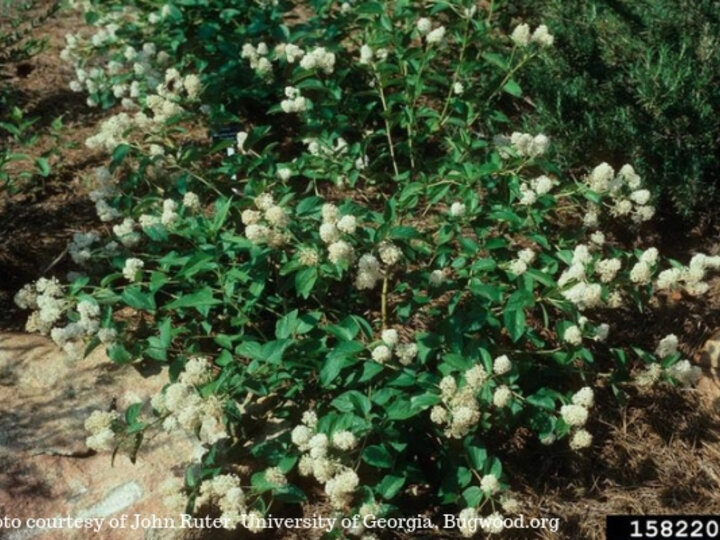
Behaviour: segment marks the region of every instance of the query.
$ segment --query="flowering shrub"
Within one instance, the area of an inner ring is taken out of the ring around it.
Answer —
[[[82,269],[66,286],[51,278],[27,286],[15,297],[19,306],[33,310],[27,328],[48,334],[74,359],[101,344],[116,363],[154,361],[169,365],[170,383],[148,403],[137,403],[120,413],[96,413],[88,419],[88,446],[97,450],[128,449],[137,453],[146,429],[184,430],[198,439],[198,453],[187,457],[187,475],[163,486],[171,508],[220,512],[230,528],[252,525],[272,504],[301,502],[312,483],[320,484],[337,513],[393,514],[407,489],[422,489],[430,504],[455,505],[463,518],[520,510],[502,466],[500,446],[518,429],[528,430],[542,441],[580,451],[592,445],[592,415],[596,391],[665,379],[691,384],[699,374],[678,352],[675,336],[664,338],[655,353],[612,348],[612,309],[645,304],[657,289],[681,289],[701,295],[706,273],[720,269],[720,257],[696,256],[687,267],[663,261],[656,248],[629,250],[605,230],[609,221],[636,228],[653,216],[652,200],[632,167],[596,166],[581,183],[568,180],[545,158],[551,141],[545,135],[516,132],[496,105],[521,93],[513,74],[554,43],[546,27],[497,28],[494,15],[468,3],[436,3],[426,12],[415,2],[369,3],[317,2],[303,24],[272,5],[274,25],[262,25],[235,53],[249,68],[247,88],[257,88],[258,106],[231,141],[213,142],[196,133],[229,109],[204,97],[222,75],[169,50],[164,72],[103,126],[86,144],[108,150],[109,164],[97,170],[92,198],[107,230],[76,234],[68,253]],[[92,17],[112,35],[150,35],[158,20]],[[207,13],[184,2],[160,9],[189,27],[201,26]],[[254,463],[249,481],[236,463]]]

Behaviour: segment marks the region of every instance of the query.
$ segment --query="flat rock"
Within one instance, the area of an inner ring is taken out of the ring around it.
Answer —
[[[138,399],[146,400],[161,389],[168,380],[166,370],[144,377],[133,366],[117,366],[109,361],[102,350],[97,349],[87,358],[75,364],[69,363],[51,341],[41,336],[21,334],[0,333],[0,489],[0,515],[21,520],[21,527],[0,529],[0,538],[12,540],[84,539],[94,535],[108,540],[158,538],[166,539],[195,538],[199,531],[184,529],[111,529],[108,520],[127,515],[128,524],[134,522],[134,515],[164,517],[169,515],[157,492],[158,486],[170,476],[183,474],[182,464],[190,460],[194,449],[192,441],[182,433],[150,432],[133,465],[128,457],[119,453],[112,464],[110,453],[91,453],[85,445],[84,421],[93,410],[108,410],[116,401],[121,407]],[[87,529],[29,527],[27,519],[52,517],[104,518],[103,528],[97,534]],[[126,389],[132,389],[132,395],[127,395]]]

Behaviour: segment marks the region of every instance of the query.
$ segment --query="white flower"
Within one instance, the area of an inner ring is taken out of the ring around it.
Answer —
[[[592,233],[590,237],[591,242],[596,245],[598,246],[602,246],[605,242],[605,236],[601,231],[597,231],[593,233]]]
[[[702,370],[697,366],[692,366],[688,360],[682,360],[667,369],[667,373],[683,385],[688,386],[696,384],[700,377]]]
[[[517,45],[522,47],[527,46],[530,42],[531,37],[530,32],[530,28],[528,24],[524,23],[515,27],[510,37],[513,42]]]
[[[504,528],[504,518],[500,513],[496,511],[488,515],[482,525],[483,531],[491,535],[498,534],[502,532]]]
[[[268,482],[277,486],[284,486],[288,484],[287,480],[285,476],[279,467],[271,467],[265,470],[265,478]]]
[[[589,211],[584,214],[583,219],[583,224],[587,227],[596,227],[599,221],[597,212],[593,211]]]
[[[682,271],[678,268],[671,268],[660,272],[656,281],[656,286],[658,290],[669,289],[674,288],[678,283],[682,275]]]
[[[374,54],[372,49],[368,44],[363,44],[360,50],[360,64],[368,64],[372,62]]]
[[[659,256],[659,252],[657,248],[651,247],[644,251],[640,256],[639,260],[648,264],[649,265],[655,265],[657,262]],[[692,266],[692,260],[691,263]]]
[[[610,327],[608,323],[601,323],[596,329],[595,341],[604,342],[609,335]]]
[[[570,441],[570,448],[574,450],[578,450],[583,449],[589,447],[592,443],[592,436],[586,429],[580,429],[575,432]]]
[[[594,168],[590,174],[587,181],[590,189],[599,193],[603,193],[609,190],[611,181],[615,175],[614,170],[610,165],[604,162]]]
[[[555,183],[546,175],[541,176],[536,178],[531,181],[531,186],[534,191],[540,196],[545,194],[551,191]]]
[[[572,262],[573,265],[587,264],[592,260],[592,256],[587,245],[583,244],[578,244],[575,249],[573,253]]]
[[[445,424],[448,418],[448,413],[446,409],[439,405],[436,405],[431,409],[430,418],[433,423],[438,424]]]
[[[418,30],[422,35],[426,35],[431,31],[432,27],[432,22],[427,18],[419,18],[416,24]]]
[[[518,251],[518,259],[524,262],[529,265],[535,260],[536,254],[534,250],[530,248],[526,248]]]
[[[429,285],[435,287],[441,285],[445,280],[445,274],[442,270],[436,269],[431,272],[429,278]]]
[[[661,358],[664,358],[671,355],[677,353],[679,342],[677,336],[674,334],[669,334],[664,337],[659,343],[654,353]]]
[[[567,327],[563,334],[563,340],[569,344],[576,346],[582,344],[582,333],[580,329],[575,325]]]
[[[538,157],[545,154],[549,147],[550,143],[550,139],[546,135],[541,133],[535,136],[532,141],[529,148],[529,155],[532,157]]]
[[[340,218],[336,225],[337,229],[342,232],[348,234],[354,234],[356,230],[357,225],[357,221],[355,216],[350,215],[346,215]]]
[[[197,99],[201,93],[202,87],[201,81],[198,75],[194,74],[188,74],[183,80],[183,85],[190,99]]]
[[[594,405],[594,390],[590,387],[587,386],[582,388],[578,391],[572,396],[572,404],[579,405],[588,409]]]
[[[245,236],[253,243],[257,244],[265,242],[268,238],[270,234],[270,229],[264,225],[254,224],[250,224],[245,227]]]
[[[618,200],[614,206],[611,210],[611,214],[614,216],[618,216],[620,217],[628,215],[632,210],[632,202],[623,198],[622,200]]]
[[[380,258],[386,265],[391,266],[399,262],[402,256],[402,251],[398,247],[391,243],[386,242],[380,245],[378,249],[379,254]]]
[[[397,344],[399,340],[399,336],[397,330],[393,329],[387,329],[382,332],[381,337],[382,341],[389,347],[393,347]]]
[[[323,47],[318,47],[309,53],[303,56],[300,62],[301,67],[308,70],[317,69],[322,69],[324,73],[329,74],[333,72],[335,63],[335,55],[327,50]]]
[[[460,82],[455,82],[453,85],[453,93],[456,95],[461,95],[463,94],[465,89],[464,88],[463,84]]]
[[[646,284],[650,282],[652,275],[652,271],[650,265],[644,261],[640,261],[632,267],[630,274],[630,279],[633,283],[642,284]]]
[[[512,393],[509,387],[502,385],[497,387],[493,395],[493,403],[496,407],[501,408],[507,406],[512,398]]]
[[[441,395],[444,399],[448,399],[454,395],[457,389],[457,384],[453,376],[448,375],[443,378],[439,383],[439,387],[441,391]]]
[[[588,410],[584,406],[576,404],[562,405],[560,412],[562,418],[569,426],[582,426],[586,423],[588,416]]]
[[[488,375],[486,371],[482,365],[478,364],[469,369],[465,373],[465,378],[468,386],[474,390],[478,389],[487,381]]]
[[[334,242],[328,246],[328,257],[331,262],[338,265],[341,262],[349,262],[352,260],[354,252],[352,247],[346,242],[342,240]]]
[[[648,202],[650,198],[650,191],[646,189],[642,189],[632,192],[629,197],[632,201],[639,205],[644,205]]]
[[[537,196],[536,192],[530,189],[524,182],[520,187],[521,196],[519,200],[519,204],[528,206],[533,204],[537,201]]]
[[[456,201],[451,204],[450,211],[451,216],[456,217],[461,217],[465,215],[466,210],[466,206],[462,202]]]
[[[509,372],[512,368],[512,363],[506,354],[498,357],[494,360],[493,367],[493,372],[497,375],[503,375]]]
[[[426,35],[426,42],[429,44],[435,44],[440,42],[443,40],[445,33],[445,26],[439,26]]]
[[[492,474],[488,474],[483,476],[480,482],[480,488],[486,493],[492,495],[497,493],[500,489],[500,485],[497,477]]]
[[[142,260],[135,258],[128,258],[125,262],[124,267],[122,272],[124,277],[129,281],[136,281],[136,277],[138,272],[144,267],[144,263]]]
[[[320,226],[319,233],[320,237],[322,241],[328,244],[338,241],[340,237],[340,233],[335,224],[333,223],[324,223]]]
[[[552,46],[554,42],[554,37],[550,34],[546,25],[539,25],[533,33],[530,39],[532,42],[536,43],[541,46],[545,47]]]
[[[183,205],[187,208],[194,211],[200,209],[200,201],[198,195],[192,192],[187,192],[183,197]]]
[[[632,166],[626,163],[620,170],[618,174],[627,184],[630,189],[635,190],[639,188],[642,182],[640,176],[637,174]]]
[[[611,259],[604,259],[599,261],[595,266],[595,273],[600,276],[600,281],[604,283],[608,283],[615,279],[616,276],[622,265],[621,259],[613,258]]]
[[[283,208],[274,204],[265,210],[265,218],[267,222],[276,227],[286,227],[289,222],[289,218],[287,214]]]
[[[334,205],[330,203],[325,203],[322,208],[322,214],[323,222],[332,224],[336,223],[339,218],[339,212],[338,208]]]
[[[291,169],[287,168],[279,168],[277,171],[277,175],[280,180],[285,181],[289,180],[292,175],[292,173]]]
[[[476,508],[464,508],[458,515],[457,521],[459,530],[463,537],[470,538],[474,536],[478,530],[478,514]]]
[[[313,435],[313,431],[308,427],[304,425],[298,425],[292,430],[291,435],[291,439],[292,443],[299,447],[300,450],[306,450],[310,448],[308,444]]]
[[[335,433],[332,438],[332,442],[335,447],[341,450],[346,451],[352,450],[356,446],[357,442],[356,438],[352,432],[346,430]]]
[[[397,347],[395,352],[401,365],[410,365],[416,357],[418,352],[418,346],[414,343],[410,343],[406,344],[399,344]]]
[[[640,206],[636,208],[635,213],[633,217],[633,220],[638,223],[648,221],[654,216],[655,212],[655,208],[651,206]]]
[[[510,262],[508,269],[510,272],[516,276],[519,276],[523,274],[527,271],[527,265],[524,261],[519,259],[515,259]]]

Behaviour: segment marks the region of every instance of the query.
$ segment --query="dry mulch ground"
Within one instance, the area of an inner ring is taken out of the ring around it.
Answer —
[[[720,513],[720,417],[714,403],[720,392],[707,380],[700,390],[663,389],[643,392],[632,390],[627,405],[619,406],[615,398],[601,392],[595,421],[590,427],[595,436],[593,448],[583,456],[560,449],[553,452],[519,434],[516,447],[507,451],[506,469],[529,515],[561,518],[561,531],[555,534],[545,531],[509,531],[509,538],[604,538],[604,521],[607,514]],[[84,180],[104,158],[85,149],[83,140],[94,132],[104,113],[86,106],[83,95],[73,93],[66,87],[72,76],[71,69],[57,58],[67,32],[73,31],[82,23],[77,16],[62,11],[41,30],[50,43],[47,50],[30,61],[30,70],[24,69],[10,82],[19,94],[28,116],[40,116],[37,128],[47,127],[56,116],[63,115],[62,161],[54,162],[52,175],[42,184],[30,186],[14,196],[0,191],[0,329],[19,330],[25,321],[12,302],[12,295],[25,283],[49,273],[61,276],[71,267],[63,253],[73,232],[99,226]],[[686,354],[697,359],[697,351],[710,332],[720,328],[720,279],[707,299],[700,302],[683,299],[660,299],[662,310],[626,321],[616,320],[613,324],[622,339],[652,348],[659,338],[674,331],[687,346]],[[657,245],[687,261],[693,244],[707,251],[707,235],[719,236],[708,228],[689,236],[683,231],[663,234],[663,224],[658,224]],[[40,154],[52,143],[52,139],[43,135],[34,151]],[[323,506],[306,507],[308,513],[323,513]],[[397,536],[405,538],[423,537],[415,533]]]

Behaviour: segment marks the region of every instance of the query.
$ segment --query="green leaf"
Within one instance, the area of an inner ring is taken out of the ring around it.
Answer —
[[[523,92],[519,84],[514,80],[512,79],[507,82],[503,88],[503,91],[515,97],[521,97]]]
[[[400,490],[406,481],[405,477],[394,475],[386,475],[374,488],[375,492],[386,500],[391,500]]]
[[[211,306],[221,303],[221,301],[213,297],[213,290],[207,286],[193,293],[181,296],[177,299],[165,305],[164,308],[170,310],[182,308],[195,307],[195,308]]]
[[[45,177],[49,176],[51,169],[50,165],[48,161],[45,157],[40,157],[35,160],[35,164],[40,171],[41,175]]]
[[[156,305],[153,293],[143,291],[140,286],[134,285],[126,288],[121,295],[121,299],[130,307],[137,309],[149,311],[153,311],[156,309]]]
[[[323,387],[328,387],[337,377],[342,369],[351,365],[355,362],[355,355],[364,349],[364,345],[353,341],[349,341],[341,343],[327,355],[326,359],[320,371],[320,382]]]
[[[302,298],[308,298],[318,278],[318,270],[314,267],[309,267],[301,270],[296,273],[294,278],[296,291]]]
[[[276,338],[281,339],[289,338],[296,331],[298,324],[298,310],[295,309],[277,321],[275,333]]]
[[[479,471],[483,470],[487,457],[487,450],[482,446],[473,443],[472,439],[466,440],[464,445],[471,465],[475,469]]]
[[[503,317],[504,324],[513,342],[517,342],[525,332],[526,328],[526,317],[523,309],[514,309],[510,310],[504,310]]]
[[[393,464],[392,456],[384,446],[378,445],[365,447],[362,457],[365,462],[375,467],[382,468],[391,468]]]

